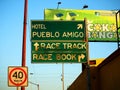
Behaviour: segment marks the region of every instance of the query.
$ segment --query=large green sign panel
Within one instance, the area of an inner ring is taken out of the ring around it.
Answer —
[[[87,61],[87,42],[85,40],[86,38],[85,23],[84,21],[31,21],[31,53],[31,58],[33,63],[59,63],[63,62],[70,63],[83,63]]]
[[[79,20],[84,20],[84,18],[87,18],[87,25],[88,31],[89,37],[88,35],[88,40],[92,42],[97,41],[97,42],[101,41],[99,42],[104,42],[108,41],[111,42],[115,42],[117,41],[116,26],[116,20],[115,15],[116,11],[112,10],[82,10],[66,9],[45,9],[44,14],[44,19],[47,20],[76,20],[74,21]],[[119,38],[120,36],[120,29],[119,31]],[[120,18],[118,18],[118,22],[119,20]],[[120,22],[119,25],[120,27]]]
[[[85,38],[84,22],[85,21],[71,21],[73,22],[69,21],[32,21],[31,24],[32,35],[31,36],[32,40],[84,40]]]

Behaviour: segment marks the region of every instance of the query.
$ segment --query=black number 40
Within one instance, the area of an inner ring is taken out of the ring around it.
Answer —
[[[23,77],[23,72],[19,71],[20,72],[15,71],[17,72],[14,72],[13,77],[15,77],[17,79],[22,79]]]

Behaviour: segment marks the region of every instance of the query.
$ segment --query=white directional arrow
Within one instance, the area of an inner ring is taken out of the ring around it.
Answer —
[[[77,29],[82,29],[83,27],[83,25],[81,24],[77,24],[78,28],[77,26]]]
[[[85,58],[85,55],[83,54],[79,55],[78,56],[78,62],[80,62],[82,61],[80,60]]]
[[[38,50],[39,46],[38,48],[39,44],[37,42],[33,45],[35,46],[35,51],[39,51]]]

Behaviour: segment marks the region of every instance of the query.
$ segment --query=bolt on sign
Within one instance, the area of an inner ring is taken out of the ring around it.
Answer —
[[[86,39],[85,22],[83,21],[36,21],[32,20],[31,23],[31,58],[32,63],[60,63],[64,62],[69,63],[83,63],[87,61],[87,44]]]
[[[8,86],[13,87],[15,87],[26,86],[24,87],[28,86],[28,68],[26,67],[17,67],[13,66],[15,67],[11,66],[9,67],[8,68]]]

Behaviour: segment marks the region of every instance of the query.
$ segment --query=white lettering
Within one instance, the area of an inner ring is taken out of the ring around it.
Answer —
[[[86,49],[86,43],[63,43],[64,49]]]
[[[52,60],[52,54],[33,54],[33,60]]]
[[[35,38],[33,37],[44,38],[46,37],[49,38],[51,37],[52,38],[56,38],[60,37],[60,33],[58,32],[53,32],[55,33],[51,32],[32,32],[32,37]]]
[[[56,60],[76,60],[77,58],[76,59],[76,54],[56,54]]]
[[[46,24],[33,24],[32,27],[32,29],[47,29],[45,25]]]
[[[60,45],[60,43],[40,43],[40,49],[58,49]]]
[[[73,37],[78,38],[80,38],[78,37],[83,38],[84,37],[84,33],[82,32],[63,32],[62,38],[63,37],[67,37],[68,38],[70,37],[75,38]]]

